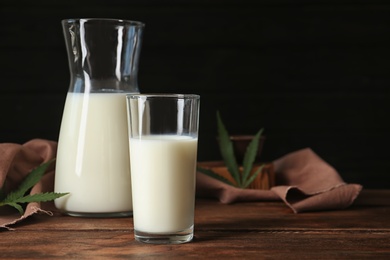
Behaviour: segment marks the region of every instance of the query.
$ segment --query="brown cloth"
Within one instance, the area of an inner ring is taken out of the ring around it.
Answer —
[[[56,156],[57,143],[53,141],[41,139],[33,139],[23,144],[7,143],[0,143],[0,187],[7,193],[17,188],[26,175],[41,164],[47,162]],[[49,211],[51,203],[40,203],[32,202],[27,205],[24,215],[22,216],[15,210],[9,210],[4,207],[0,207],[0,227],[8,229],[12,229],[9,226],[18,222],[38,212],[42,212],[50,215],[52,213]],[[48,168],[46,173],[41,180],[31,189],[30,194],[53,191],[54,187],[54,164]]]
[[[282,200],[292,209],[294,213],[313,211],[342,209],[349,207],[360,193],[362,186],[358,184],[349,184],[345,183],[334,168],[328,164],[309,148],[305,148],[288,154],[274,161],[273,160],[276,178],[276,185],[269,190],[241,189],[228,185],[197,171],[197,188],[196,193],[198,197],[218,198],[220,202],[227,204],[242,201],[259,201]]]

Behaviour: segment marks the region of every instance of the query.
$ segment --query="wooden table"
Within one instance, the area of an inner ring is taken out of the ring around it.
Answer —
[[[113,259],[117,258],[162,259],[284,259],[390,259],[390,190],[363,190],[353,206],[344,210],[294,214],[283,202],[255,202],[224,205],[214,200],[198,199],[196,203],[195,224],[195,239],[190,243],[178,245],[156,245],[142,244],[134,240],[132,218],[112,218],[102,219],[80,218],[65,216],[55,213],[54,216],[36,215],[14,226],[15,230],[0,232],[0,259],[52,259],[56,258],[67,259]]]

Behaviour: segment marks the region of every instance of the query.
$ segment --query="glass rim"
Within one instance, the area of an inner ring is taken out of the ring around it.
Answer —
[[[200,99],[200,95],[196,94],[190,94],[170,93],[138,93],[136,94],[132,93],[130,94],[126,94],[127,99],[136,99],[155,98],[169,98],[188,99]]]
[[[102,21],[110,22],[120,24],[134,26],[144,27],[145,25],[146,24],[140,21],[124,19],[108,18],[66,18],[68,19],[63,19],[60,21],[64,24],[80,23]]]

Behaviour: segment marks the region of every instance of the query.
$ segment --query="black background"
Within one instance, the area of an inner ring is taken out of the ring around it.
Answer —
[[[245,0],[131,1],[72,1],[22,1],[2,0],[0,4],[0,142],[22,143],[34,138],[57,140],[65,98],[69,85],[69,73],[66,50],[60,20],[68,18],[116,18],[142,21],[146,24],[141,51],[139,71],[139,85],[141,92],[167,92],[196,93],[201,95],[201,111],[198,160],[221,160],[216,141],[216,113],[218,109],[230,134],[254,134],[264,126],[266,138],[262,160],[271,161],[295,150],[310,147],[321,157],[337,169],[345,181],[363,184],[365,188],[390,188],[389,152],[390,72],[390,1],[255,1]]]

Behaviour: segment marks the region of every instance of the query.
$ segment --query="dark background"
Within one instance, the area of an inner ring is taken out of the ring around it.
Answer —
[[[294,1],[206,0],[170,1],[166,0],[54,1],[47,0],[23,1],[2,0],[0,4],[0,142],[22,143],[34,138],[57,140],[66,93],[69,85],[69,72],[65,46],[60,21],[67,18],[116,18],[142,21],[146,24],[141,52],[139,72],[139,85],[141,92],[169,92],[196,93],[201,95],[201,112],[198,160],[221,160],[216,141],[216,110],[220,112],[230,134],[254,134],[263,126],[267,138],[264,146],[263,161],[270,161],[295,150],[310,147],[321,157],[337,169],[345,181],[363,184],[365,188],[390,188],[389,154],[390,68],[390,1]]]

